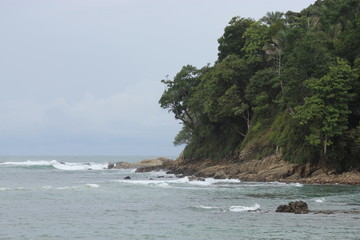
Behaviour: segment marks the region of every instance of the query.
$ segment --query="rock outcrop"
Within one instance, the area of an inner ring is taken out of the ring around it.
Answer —
[[[158,158],[156,159],[147,159],[142,161],[138,163],[118,162],[114,164],[115,163],[109,163],[108,165],[108,169],[137,169],[141,172],[160,170],[161,170],[164,163],[172,160],[165,158]],[[144,170],[139,170],[139,169],[143,169]]]
[[[281,205],[277,207],[276,212],[285,213],[305,214],[309,213],[309,211],[307,203],[303,201],[294,201],[296,202],[291,202],[287,205]]]
[[[245,159],[241,158],[233,159],[226,159],[218,161],[214,161],[209,159],[195,160],[191,160],[179,158],[177,160],[164,163],[163,169],[168,169],[168,173],[179,174],[185,176],[189,176],[221,178],[228,178],[239,179],[243,181],[252,181],[269,182],[273,181],[288,182],[296,182],[308,184],[338,184],[360,185],[360,172],[356,171],[346,172],[339,174],[336,171],[306,164],[303,165],[290,163],[283,160],[280,154],[274,154],[259,160],[257,159]]]

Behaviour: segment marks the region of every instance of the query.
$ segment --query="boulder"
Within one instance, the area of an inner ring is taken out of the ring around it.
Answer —
[[[128,180],[132,178],[130,176],[126,176],[124,179]]]
[[[108,163],[108,165],[107,169],[111,169],[114,168],[115,164],[113,163]]]
[[[214,175],[214,179],[224,179],[228,178],[228,177],[223,170],[218,170],[220,171],[216,171]]]
[[[281,212],[290,213],[291,211],[291,209],[289,205],[279,205],[276,210],[276,212]]]
[[[294,201],[296,202],[291,202],[287,205],[279,205],[276,210],[276,212],[287,213],[303,214],[307,214],[309,211],[307,203],[302,201]]]

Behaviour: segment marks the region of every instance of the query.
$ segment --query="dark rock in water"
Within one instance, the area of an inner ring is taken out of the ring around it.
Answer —
[[[153,178],[149,178],[149,180],[153,180]]]
[[[126,176],[124,179],[128,180],[132,178],[130,176]]]
[[[185,176],[182,174],[177,174],[176,177],[179,178],[183,178]],[[168,174],[168,173],[167,172],[167,174]]]
[[[290,213],[291,211],[290,206],[288,205],[279,205],[276,210],[276,212],[281,212]]]
[[[291,202],[287,205],[281,205],[277,207],[276,212],[288,213],[303,214],[307,214],[309,211],[307,203],[302,201],[294,201],[296,202]]]
[[[157,178],[164,178],[164,176],[157,176]]]
[[[114,168],[115,164],[113,163],[108,163],[108,165],[107,169],[111,169]]]
[[[65,165],[65,163],[64,162],[60,162],[60,164]]]

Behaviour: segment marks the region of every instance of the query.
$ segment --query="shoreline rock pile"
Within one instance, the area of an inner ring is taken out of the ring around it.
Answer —
[[[296,202],[291,202],[287,204],[289,205],[279,205],[276,210],[275,212],[286,213],[303,214],[308,214],[309,212],[308,206],[306,202],[302,201],[294,201]]]

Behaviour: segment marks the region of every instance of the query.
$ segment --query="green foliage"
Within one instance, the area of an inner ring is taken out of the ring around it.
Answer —
[[[167,109],[183,124],[183,128],[175,138],[174,144],[186,144],[184,156],[189,159],[211,158],[215,160],[235,155],[243,150],[252,149],[253,153],[249,158],[262,158],[279,152],[285,160],[296,163],[331,164],[341,170],[360,167],[360,15],[360,0],[319,0],[299,13],[291,12],[269,12],[259,21],[237,17],[233,18],[225,28],[224,33],[218,40],[218,58],[214,65],[198,69],[190,65],[184,66],[174,78],[163,80],[166,88],[159,102],[162,108]]]
[[[356,80],[354,72],[348,64],[342,59],[338,59],[336,66],[330,68],[329,73],[320,79],[310,79],[306,81],[307,86],[311,89],[312,95],[306,98],[304,105],[296,107],[297,112],[295,116],[299,121],[301,125],[308,125],[310,129],[310,133],[306,138],[312,145],[317,146],[323,143],[324,148],[323,152],[325,156],[327,147],[333,144],[333,137],[342,135],[347,128],[348,119],[350,112],[348,105],[354,96],[351,92],[353,83]]]
[[[267,34],[268,27],[258,22],[253,22],[247,29],[244,34],[245,42],[244,46],[242,50],[246,53],[245,54],[246,63],[250,65],[255,67],[259,67],[265,60],[265,54],[264,47],[268,41],[266,32]]]
[[[251,19],[247,19],[238,17],[234,17],[225,28],[223,36],[218,39],[219,46],[218,49],[219,53],[218,54],[218,62],[224,59],[230,55],[236,55],[241,57],[245,55],[242,49],[245,43],[245,38],[244,40],[243,35],[246,30],[254,21]]]
[[[182,129],[180,131],[176,136],[173,143],[176,146],[184,144],[188,144],[190,142],[192,133],[190,128],[188,128],[185,124]]]

